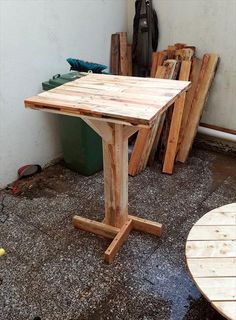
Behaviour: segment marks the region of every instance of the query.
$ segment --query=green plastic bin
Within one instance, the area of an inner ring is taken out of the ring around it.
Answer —
[[[102,140],[100,136],[92,129],[81,119],[77,117],[73,117],[64,115],[58,115],[59,123],[59,129],[60,137],[64,159],[67,167],[71,169],[84,175],[91,175],[96,172],[101,170],[103,166],[102,149]],[[59,86],[67,82],[72,81],[79,78],[84,75],[77,72],[69,72],[71,73],[60,75],[56,75],[48,81],[42,83],[43,90],[49,90]]]

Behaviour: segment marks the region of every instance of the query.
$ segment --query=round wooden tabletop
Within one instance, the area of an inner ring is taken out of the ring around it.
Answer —
[[[209,300],[213,307],[226,318],[236,320],[236,203],[232,203],[215,209],[209,212],[199,219],[192,228],[188,236],[186,246],[186,251],[187,265],[196,285],[207,300]]]

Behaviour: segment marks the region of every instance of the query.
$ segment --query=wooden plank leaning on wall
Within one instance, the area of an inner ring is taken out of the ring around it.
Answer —
[[[203,110],[204,105],[207,99],[208,93],[209,90],[215,75],[217,66],[219,61],[219,56],[216,54],[206,54],[203,56],[202,63],[200,73],[198,78],[198,82],[195,90],[194,97],[192,102],[186,127],[185,126],[185,131],[182,142],[181,142],[177,157],[177,160],[181,162],[185,162],[187,158],[189,153],[195,136],[197,131],[198,126]]]
[[[137,174],[143,170],[146,166],[157,131],[159,124],[160,118],[158,118],[152,128],[144,128],[139,130],[134,146],[129,163],[129,175],[133,176]],[[173,76],[177,64],[176,60],[169,59],[169,60],[164,61],[163,65],[158,65],[155,75],[156,78],[169,79]],[[167,56],[162,54],[161,53],[161,58],[158,63],[162,63],[162,59]]]
[[[174,163],[177,150],[178,140],[180,130],[181,126],[182,117],[184,109],[185,103],[186,93],[184,93],[175,101],[172,117],[169,133],[166,152],[165,153],[164,163],[162,172],[171,174],[173,171]],[[189,80],[190,73],[192,61],[182,61],[180,73],[179,80]]]
[[[157,52],[153,52],[152,57],[151,77],[166,79],[190,80],[192,84],[190,90],[176,101],[173,109],[169,108],[168,113],[164,112],[156,121],[152,128],[148,129],[139,129],[129,163],[129,174],[133,176],[144,170],[147,164],[152,166],[158,149],[158,157],[163,163],[163,173],[173,173],[174,161],[185,162],[187,158],[192,145],[211,84],[214,77],[219,58],[216,54],[205,54],[202,59],[195,58],[196,47],[192,46],[188,46],[182,43],[177,43],[167,47],[167,50]],[[122,32],[112,35],[112,54],[111,69],[113,73],[117,72],[122,75],[132,75],[132,46],[127,44],[127,33]]]

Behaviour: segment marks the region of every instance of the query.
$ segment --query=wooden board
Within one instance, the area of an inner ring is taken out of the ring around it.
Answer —
[[[191,273],[195,275],[193,276],[198,278],[203,277],[236,277],[236,258],[222,258],[224,257],[217,258],[211,257],[213,258],[202,258],[194,259],[188,258],[188,265],[191,272]]]
[[[174,59],[175,57],[175,53],[176,49],[175,45],[169,45],[167,48],[167,55],[168,59]]]
[[[127,33],[125,32],[121,32],[117,34],[119,34],[120,50],[120,70],[119,74],[125,76],[127,76],[129,72],[128,54],[128,48],[127,37]]]
[[[132,45],[128,44],[127,48],[127,52],[128,66],[128,76],[132,76]]]
[[[153,52],[152,55],[152,62],[150,76],[152,78],[154,78],[156,73],[158,58],[158,54],[160,53],[156,52]]]
[[[203,225],[204,226],[209,226],[222,225],[226,226],[227,225],[232,226],[236,225],[236,204],[231,204],[229,205],[220,207],[213,210],[212,210],[206,214],[195,223],[195,225],[199,226]]]
[[[111,73],[115,75],[118,75],[119,73],[120,55],[120,41],[119,34],[112,34],[111,39]]]
[[[186,96],[184,108],[182,118],[180,131],[178,139],[177,154],[176,159],[178,162],[179,158],[178,152],[184,136],[191,108],[192,103],[197,85],[201,67],[202,61],[202,60],[198,58],[194,58],[192,62],[191,69],[190,79],[191,83],[191,87],[186,94]]]
[[[200,258],[205,257],[203,258],[216,257],[231,257],[231,258],[236,256],[236,248],[235,246],[236,242],[235,240],[213,241],[206,241],[208,240],[203,241],[199,240],[201,241],[191,241],[187,242],[186,251],[186,253],[187,257],[192,258]]]
[[[186,255],[188,268],[197,286],[203,295],[211,302],[212,306],[228,319],[236,319],[236,203],[232,203],[215,209],[209,212],[196,222],[192,228],[188,236],[186,246]]]
[[[105,206],[105,216],[104,223],[116,227],[121,228],[128,218],[128,137],[124,138],[124,130],[123,125],[115,124],[109,124],[112,128],[112,141],[106,142],[103,138],[103,160],[104,182]]]
[[[162,232],[162,224],[148,220],[134,216],[129,215],[129,218],[132,219],[133,227],[134,230],[145,232],[159,236],[161,236]]]
[[[210,301],[220,301],[224,300],[229,301],[236,301],[236,277],[218,277],[216,278],[198,278],[197,281],[198,285],[204,293],[204,295],[208,297]]]
[[[162,73],[165,74],[166,72],[166,68],[160,68],[164,63],[167,58],[167,51],[160,51],[156,52],[153,52],[152,60],[151,75],[152,79],[153,77],[158,78],[165,78],[163,77],[162,77]],[[158,68],[159,66],[159,70],[157,70]],[[167,78],[169,77],[164,77]]]
[[[165,50],[163,51],[158,51],[157,66],[162,66],[164,62],[167,58],[167,51]]]
[[[159,125],[160,121],[160,117],[156,119],[156,121],[153,126],[149,129],[139,129],[141,130],[145,130],[149,131],[148,138],[145,142],[143,147],[142,156],[140,160],[139,166],[139,170],[138,171],[140,172],[144,170],[146,168],[148,160],[151,150]]]
[[[103,223],[92,220],[78,216],[74,216],[73,219],[73,223],[74,227],[96,234],[109,238],[113,239],[117,234],[120,230],[120,229]]]
[[[194,50],[190,48],[181,48],[183,49],[176,50],[175,53],[175,58],[182,61],[191,61],[194,55]]]
[[[214,301],[214,305],[216,308],[225,318],[235,320],[236,318],[236,301]]]
[[[33,109],[54,110],[58,113],[65,112],[68,114],[85,116],[97,118],[104,118],[108,121],[118,121],[122,120],[127,123],[137,125],[151,126],[155,121],[159,114],[168,108],[182,92],[189,88],[190,82],[146,78],[118,76],[112,75],[90,74],[86,76],[74,81],[25,100],[25,106]]]
[[[164,61],[162,66],[158,66],[157,69],[156,73],[155,78],[166,79],[173,79],[173,75],[174,75],[177,63],[178,62],[174,59],[168,59]]]
[[[202,64],[199,77],[191,107],[189,114],[188,120],[183,139],[181,143],[178,155],[178,161],[185,162],[187,158],[197,131],[198,126],[208,94],[211,85],[214,78],[219,59],[218,55],[214,54],[205,54],[203,57]]]
[[[153,145],[156,138],[159,126],[160,119],[161,118],[157,119],[152,127],[147,129],[146,128],[140,129],[134,145],[134,147],[129,163],[129,174],[133,176],[139,173],[145,169],[151,152],[152,152]],[[171,79],[175,72],[176,68],[178,68],[177,61],[172,59],[168,59],[170,60],[165,60],[162,66],[157,65],[156,78],[167,79]]]
[[[139,172],[140,168],[140,164],[141,158],[143,154],[143,149],[146,143],[149,138],[150,134],[150,130],[145,129],[140,129],[137,136],[134,147],[132,152],[131,157],[129,161],[129,165],[128,170],[129,175],[134,176]]]
[[[172,116],[173,112],[173,107],[175,106],[171,106],[165,113],[163,116],[164,118],[163,124],[160,137],[159,150],[159,156],[158,154],[159,159],[163,162],[166,151],[169,133],[171,122],[173,118]],[[180,70],[181,62],[176,60],[177,59],[169,60],[171,59],[167,60],[166,60],[163,65],[168,61],[175,61],[175,67],[172,74],[169,74],[170,79],[176,80],[178,78],[179,70]],[[160,121],[161,123],[163,122],[161,121]],[[153,140],[156,141],[156,139]]]
[[[236,237],[235,226],[220,226],[218,225],[216,226],[200,225],[196,225],[192,227],[191,233],[188,238],[190,240],[236,240]]]
[[[187,45],[186,44],[182,43],[175,43],[174,45],[176,50],[178,50],[183,48]]]
[[[110,245],[105,252],[105,260],[107,263],[111,263],[113,260],[116,254],[117,253],[124,242],[128,237],[130,232],[132,229],[132,220],[130,219],[126,221],[120,229],[120,230],[115,237]]]
[[[165,173],[172,174],[174,165],[175,158],[177,151],[178,139],[180,131],[183,112],[184,110],[186,93],[183,93],[175,102],[171,121],[168,139],[167,144],[166,153],[165,151],[163,170],[161,170]],[[182,80],[189,80],[189,78],[191,67],[191,61],[183,61],[181,65],[181,67],[179,79]]]
[[[189,234],[188,240],[236,240],[236,230],[234,225],[230,226],[224,225],[214,225],[216,226],[208,225],[194,225],[192,229],[191,230],[191,234]]]
[[[164,163],[164,157],[166,153],[168,141],[168,137],[169,137],[171,123],[174,118],[173,119],[173,114],[174,106],[173,106],[167,110],[164,116],[164,121],[162,131],[161,129],[159,148],[159,153],[158,158],[159,156],[160,161]],[[176,79],[178,78],[179,70],[181,65],[181,61],[174,60],[176,61],[175,69],[172,75],[171,79],[175,80]],[[183,67],[182,69],[182,76],[183,74]],[[183,98],[179,99],[182,100],[182,99]],[[156,148],[157,150],[157,145]]]
[[[148,165],[151,166],[152,166],[154,162],[157,149],[160,139],[164,124],[165,118],[165,113],[164,113],[160,116],[159,125],[153,143],[150,153],[148,161]]]

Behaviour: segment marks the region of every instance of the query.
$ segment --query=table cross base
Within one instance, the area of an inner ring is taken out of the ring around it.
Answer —
[[[82,230],[87,231],[109,238],[113,239],[111,243],[105,252],[105,256],[104,258],[106,262],[110,264],[113,260],[116,254],[124,242],[127,238],[132,229],[156,235],[161,237],[162,229],[162,225],[159,223],[137,217],[136,216],[128,215],[128,219],[121,228],[114,227],[103,222],[99,222],[85,218],[77,215],[73,217],[73,223],[75,227]]]

